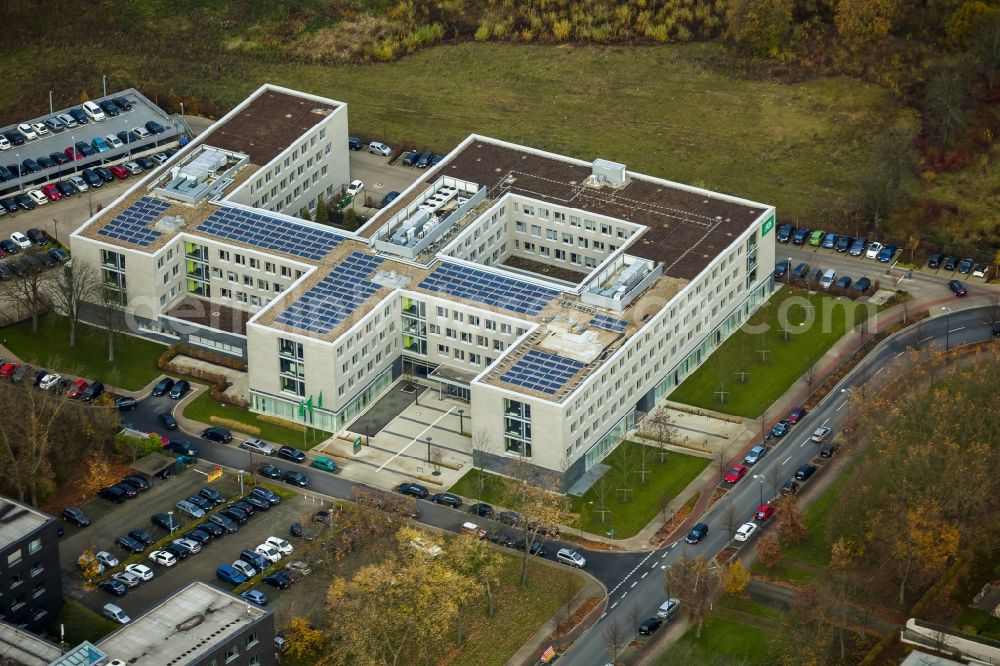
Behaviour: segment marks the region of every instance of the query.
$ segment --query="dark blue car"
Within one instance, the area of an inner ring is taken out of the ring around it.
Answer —
[[[887,263],[892,260],[897,250],[897,246],[890,244],[884,246],[882,250],[879,253],[877,258],[879,262]]]

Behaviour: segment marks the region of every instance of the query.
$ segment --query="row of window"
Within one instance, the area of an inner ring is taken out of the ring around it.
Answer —
[[[567,251],[558,248],[552,251],[546,245],[537,246],[537,251],[540,256],[546,258],[553,258],[558,261],[566,262],[567,258]],[[569,263],[579,266],[583,265],[589,268],[596,268],[598,262],[594,257],[581,255],[575,252],[569,252]],[[536,250],[535,243],[525,241],[523,244],[518,240],[515,239],[515,250],[522,250],[526,254],[534,254]],[[611,246],[613,251],[615,247]]]
[[[613,226],[605,222],[597,222],[593,220],[572,215],[568,217],[570,226],[595,231],[599,229],[601,234],[609,236],[615,235],[620,239],[628,239],[635,231],[619,226]],[[546,221],[551,219],[555,224],[566,224],[567,215],[560,211],[551,211],[547,208],[524,204],[514,203],[514,213],[521,213],[527,216],[533,216]],[[536,227],[540,231],[539,225],[532,225],[532,234],[536,235],[534,231]]]

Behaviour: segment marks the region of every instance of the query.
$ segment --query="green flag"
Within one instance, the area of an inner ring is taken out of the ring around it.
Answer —
[[[298,416],[304,418],[305,414],[305,407],[304,403],[300,402],[298,408]]]
[[[323,394],[322,390],[321,390],[318,396],[318,398],[317,407],[322,408],[323,404]]]
[[[305,406],[309,413],[312,414],[314,408],[313,405],[313,397],[310,395],[307,400],[305,404]]]

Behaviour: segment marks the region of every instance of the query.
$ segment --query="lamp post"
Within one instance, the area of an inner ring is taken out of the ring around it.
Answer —
[[[662,565],[660,569],[664,571],[665,579],[665,585],[666,595],[668,599],[671,598],[670,579],[670,573],[671,565]]]
[[[174,527],[173,512],[174,511],[170,510],[166,513],[168,514],[168,519],[170,526],[170,534],[171,536],[174,532]]]
[[[183,102],[180,102],[180,112],[181,120],[183,121],[185,113],[184,112],[184,107]]]
[[[244,491],[243,474],[246,472],[242,469],[238,471],[238,475],[240,484],[240,492],[241,496],[243,495]]]
[[[102,75],[102,79],[103,97],[107,97],[106,79],[106,75]]]
[[[50,115],[54,114],[53,107],[53,91],[50,90],[48,94],[49,98]]]
[[[458,413],[460,420],[460,435],[465,433],[464,432],[464,409],[460,409],[459,408]]]
[[[58,221],[54,218],[52,218],[53,224],[53,239],[57,245],[59,244],[58,233]]]
[[[431,451],[432,437],[428,436],[426,437],[427,449],[427,459],[428,465],[431,461]]]
[[[788,261],[788,265],[786,273],[786,285],[790,284],[790,279],[792,267],[791,265],[792,263],[792,258],[788,256],[787,261]]]
[[[942,306],[941,308],[946,314],[946,352],[950,350],[950,309],[946,306]]]
[[[763,488],[765,477],[763,474],[757,475],[756,473],[753,478],[759,480],[759,485],[760,497],[759,506],[764,505],[763,494]]]

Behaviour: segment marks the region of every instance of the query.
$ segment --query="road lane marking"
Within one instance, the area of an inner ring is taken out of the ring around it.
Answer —
[[[966,327],[964,326],[949,330],[948,333],[952,333],[960,331],[965,329]]]
[[[783,461],[782,461],[781,465],[783,465],[787,463],[790,460],[791,456],[789,456]]]
[[[628,594],[628,591],[626,591],[622,593],[621,598],[623,601]]]
[[[934,336],[929,336],[919,341],[918,342],[917,344],[920,345],[934,338],[932,337]]]
[[[825,427],[827,423],[828,423],[830,419],[828,418],[821,423],[821,427]]]
[[[432,423],[425,428],[420,434],[415,437],[405,446],[379,467],[376,471],[379,472],[394,460],[401,455],[412,445],[420,439],[429,431],[434,428],[435,425],[454,411],[455,407],[453,406],[444,414],[439,417]]]
[[[649,573],[649,571],[645,572],[644,572],[641,577],[643,580]]]
[[[839,405],[835,411],[839,412],[846,404],[846,401]]]
[[[884,367],[885,366],[881,367],[873,374],[875,375],[879,374],[884,368]]]
[[[653,562],[650,567],[650,569],[656,569],[659,563]]]
[[[631,585],[630,584],[630,589],[634,588],[638,583],[638,581],[633,581]]]
[[[895,355],[895,358],[899,358],[901,356],[906,352],[902,351]]]

